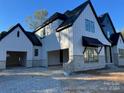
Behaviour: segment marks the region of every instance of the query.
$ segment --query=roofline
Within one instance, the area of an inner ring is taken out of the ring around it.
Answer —
[[[87,3],[87,4],[84,9],[81,11],[80,12],[80,13],[77,17],[75,21],[71,24],[67,26],[60,29],[59,30],[57,27],[56,32],[60,32],[60,31],[72,26],[73,26],[73,25],[78,18],[82,12],[83,11],[84,11],[84,10],[89,3],[90,2],[92,1],[88,0],[86,1],[82,4],[86,3]],[[80,5],[79,4],[79,6],[80,6]],[[76,8],[77,8],[77,7],[76,6]],[[74,9],[75,9],[75,8],[74,7]]]
[[[60,14],[62,13],[56,12],[54,13],[44,22],[43,23],[43,24],[41,26],[37,27],[33,33],[34,33],[46,26],[56,20],[57,20],[56,17],[53,21],[46,23],[48,19],[53,16],[53,15],[57,13]],[[45,23],[47,24],[43,25]]]
[[[101,29],[103,34],[108,41],[110,43],[111,43],[111,39],[110,41],[105,34],[103,29],[101,25],[99,19],[98,21],[98,17],[92,4],[90,0],[89,3],[93,12],[93,14],[94,14],[97,21]]]
[[[117,33],[113,23],[111,18],[108,12],[107,15],[109,19],[113,29],[114,29],[114,32]]]
[[[15,30],[13,29],[17,29],[15,28],[20,27],[21,29],[29,40],[32,44],[33,46],[37,46],[39,45],[34,45],[33,43],[27,35],[25,30],[24,29],[20,24],[21,23],[17,23],[16,25],[9,30],[5,36],[0,39],[0,41],[1,41],[12,32]],[[42,42],[41,45],[42,47]]]
[[[99,17],[102,16],[107,15],[109,19],[113,29],[114,29],[114,33],[117,33],[113,23],[111,18],[108,12],[105,13],[100,15]]]
[[[104,32],[102,26],[101,27],[100,23],[98,19],[98,17],[92,4],[90,0],[89,0],[85,2],[89,2],[88,3],[86,6],[89,4],[96,19],[101,29],[103,34],[107,40],[111,43],[111,42],[107,37]],[[56,32],[58,32],[69,27],[73,26],[74,22],[73,24],[68,26],[65,28],[64,28],[60,30]],[[85,6],[85,8],[86,8],[86,7]]]
[[[58,32],[69,27],[71,27],[74,23],[70,25],[69,25],[67,27],[65,27],[59,30],[56,29],[56,32]],[[42,26],[37,29],[33,33],[37,32],[38,30],[42,29],[44,27],[49,24],[49,23],[45,25],[44,25],[43,26],[41,25]],[[84,3],[86,3],[86,2],[92,2],[90,0],[85,1]],[[53,16],[55,13],[58,13],[61,14],[62,13],[56,12],[52,15]],[[53,20],[52,22],[55,21],[57,19]],[[87,6],[88,4],[86,5]],[[50,18],[51,16],[49,17]],[[44,23],[45,23],[46,21]],[[69,11],[69,10],[68,10]],[[83,10],[82,10],[83,11]],[[78,17],[77,17],[78,18]],[[50,23],[51,23],[51,22]]]

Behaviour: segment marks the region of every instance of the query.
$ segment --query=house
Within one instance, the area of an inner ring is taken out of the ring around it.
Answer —
[[[106,46],[106,52],[105,50],[106,60],[107,64],[114,64],[116,66],[124,66],[124,40],[122,35],[119,31],[119,33],[117,33],[110,17],[108,13],[106,13],[100,16],[99,17],[100,22],[104,32],[106,36],[111,42],[111,46],[107,47],[109,46]]]
[[[86,70],[97,69],[104,68],[106,65],[106,61],[105,56],[106,46],[110,47],[111,46],[111,42],[110,41],[105,34],[101,24],[94,9],[92,4],[91,4],[90,0],[89,0],[72,10],[68,10],[64,13],[59,13],[57,12],[51,16],[48,20],[45,21],[41,27],[40,27],[34,32],[35,34],[42,43],[43,44],[41,48],[41,60],[42,66],[48,67],[51,66],[56,66],[60,65],[63,66],[64,70],[67,72],[79,71]]]
[[[41,55],[40,53],[42,44],[39,40],[34,34],[35,33],[25,31],[21,25],[19,24],[18,24],[13,27],[7,32],[3,32],[0,36],[0,69],[5,69],[6,67],[19,66],[21,65],[22,66],[30,67],[40,65],[41,59],[40,55]]]

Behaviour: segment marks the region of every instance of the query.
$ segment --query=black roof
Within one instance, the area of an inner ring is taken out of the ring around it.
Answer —
[[[34,33],[30,32],[25,32],[25,33],[29,39],[33,44],[34,45],[39,46],[43,45],[41,43]]]
[[[105,45],[104,44],[98,40],[98,39],[84,36],[82,38],[82,45],[85,46],[100,47]]]
[[[0,33],[0,40],[8,33],[5,31],[4,31]]]
[[[42,25],[38,27],[39,28],[35,30],[38,30],[42,28],[52,22],[57,19],[65,20],[66,18],[67,17],[63,14],[57,12],[55,13],[45,21]]]
[[[105,17],[106,17],[108,13],[105,13],[103,14],[98,17],[101,24],[105,19]]]
[[[81,13],[89,3],[89,1],[86,1],[86,2],[82,4],[76,8],[71,11],[69,11],[69,10],[64,13],[65,16],[66,14],[67,18],[65,21],[64,19],[64,21],[57,29],[57,31],[63,30],[62,29],[67,27],[72,26],[75,21]]]
[[[63,14],[57,12],[54,14],[47,20],[39,27],[38,26],[38,30],[37,28],[35,32],[47,25],[57,19],[59,19],[63,20],[62,24],[57,28],[57,31],[59,31],[65,28],[73,25],[73,24],[80,14],[85,8],[88,4],[89,2],[89,0],[87,1],[76,8],[70,11],[71,10],[68,10]]]
[[[99,20],[94,8],[93,7],[93,6],[90,0],[88,0],[76,8],[70,11],[71,10],[67,10],[64,14],[58,13],[56,13],[52,16],[45,22],[44,22],[42,26],[37,29],[34,33],[38,31],[40,29],[46,25],[44,24],[49,24],[50,23],[56,19],[62,19],[63,21],[57,29],[57,33],[58,32],[73,25],[73,24],[82,12],[86,7],[88,4],[89,4],[93,12],[93,14],[94,14],[97,21],[102,31],[102,32],[107,40],[110,42],[111,42],[107,37],[104,32],[101,23],[100,25],[100,20]],[[58,15],[62,17],[63,15],[63,18],[61,18],[55,15]],[[49,20],[51,21],[48,21]]]
[[[113,29],[114,33],[116,33],[116,31],[112,21],[110,15],[107,13],[105,13],[103,14],[98,17],[100,23],[103,27],[107,24],[103,24],[103,22],[105,19],[106,16],[109,20]]]
[[[124,42],[122,34],[120,32],[118,33],[112,34],[110,37],[111,42],[112,40],[112,46],[113,46],[117,45],[119,38],[120,35],[122,39]]]
[[[19,24],[17,24],[11,28],[8,32],[2,32],[2,34],[0,36],[0,41],[3,39],[9,34],[13,31],[14,31],[15,28],[20,27],[21,29],[27,37],[31,42],[33,45],[40,46],[42,45],[38,38],[36,37],[34,33],[25,31],[23,27],[18,23]]]

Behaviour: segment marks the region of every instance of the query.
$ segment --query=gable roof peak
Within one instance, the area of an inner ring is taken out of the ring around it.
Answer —
[[[12,27],[9,31],[5,33],[1,36],[0,37],[0,41],[3,39],[13,31],[18,27],[20,27],[20,28],[22,31],[30,41],[34,46],[42,46],[42,44],[39,40],[35,35],[34,33],[30,32],[26,32],[23,27],[22,27],[20,23],[17,23],[16,25]]]
[[[79,16],[84,9],[85,9],[88,4],[91,4],[89,3],[91,2],[87,1],[77,7],[70,11],[71,10],[68,10],[63,14],[67,17],[62,24],[57,28],[57,32],[61,31],[61,30],[66,28],[72,26],[75,21]]]

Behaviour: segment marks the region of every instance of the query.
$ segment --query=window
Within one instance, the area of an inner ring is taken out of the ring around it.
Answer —
[[[91,32],[95,33],[93,32],[95,32],[95,27],[94,22],[87,19],[85,19],[85,27],[86,31]]]
[[[119,56],[120,58],[124,58],[124,49],[119,49]]]
[[[18,30],[17,35],[18,38],[20,36],[20,32]]]
[[[87,50],[84,52],[84,62],[88,63],[91,62],[98,62],[98,51],[97,53],[98,49],[97,48],[93,48],[89,47],[85,49]]]
[[[38,49],[35,49],[34,52],[34,56],[38,56],[39,52]]]

